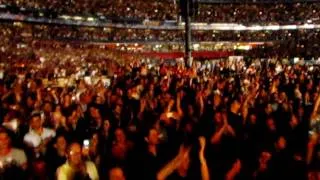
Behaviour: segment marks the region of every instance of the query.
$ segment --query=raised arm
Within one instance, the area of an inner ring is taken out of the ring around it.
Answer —
[[[224,126],[218,130],[220,131],[215,132],[212,136],[210,140],[210,141],[212,144],[216,144],[219,143],[223,134],[224,133],[227,126],[226,125],[222,125]]]
[[[202,180],[209,180],[210,178],[210,176],[206,160],[204,154],[204,152],[206,144],[206,139],[202,136],[203,137],[199,137],[200,147],[199,153],[199,157],[201,169],[201,174]]]
[[[143,98],[141,98],[140,101],[140,109],[138,114],[138,118],[139,120],[143,120],[143,115],[145,110],[146,104],[147,103],[145,99]]]
[[[179,92],[177,96],[176,106],[177,110],[177,113],[180,118],[181,119],[183,115],[183,111],[181,107],[181,103],[182,97],[183,97],[182,92]]]
[[[242,105],[242,110],[243,124],[245,124],[247,119],[249,106],[249,102],[257,97],[258,92],[260,87],[259,83],[255,83],[254,87],[251,88],[253,88],[251,92],[250,91],[246,98],[243,104]]]
[[[166,106],[165,112],[171,112],[172,108],[175,103],[175,102],[172,98],[169,102],[167,108]]]
[[[157,175],[157,180],[164,180],[175,171],[182,162],[182,161],[184,157],[189,155],[190,148],[187,148],[183,146],[181,146],[180,149],[179,154],[172,160],[159,171]]]
[[[54,102],[56,105],[59,104],[59,99],[55,90],[51,90],[53,91],[50,91],[50,93],[54,100]]]
[[[249,96],[248,94],[243,104],[242,105],[242,110],[241,108],[242,114],[241,112],[243,120],[243,124],[247,123],[246,122],[246,121],[248,114],[248,103],[251,97],[250,93]]]
[[[320,94],[319,94],[316,100],[316,101],[313,111],[311,115],[311,120],[313,120],[316,116],[319,108],[320,102]]]
[[[241,163],[239,159],[233,164],[233,165],[231,169],[227,172],[225,179],[228,180],[233,180],[239,173],[241,169]]]
[[[200,109],[199,114],[201,116],[202,116],[204,112],[204,103],[203,96],[202,92],[199,92],[197,96],[197,104],[199,107],[199,111]]]

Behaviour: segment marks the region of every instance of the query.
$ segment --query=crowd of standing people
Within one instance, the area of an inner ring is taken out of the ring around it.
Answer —
[[[320,103],[319,87],[320,69],[316,66],[300,65],[284,65],[268,63],[262,63],[259,67],[249,63],[239,62],[227,63],[222,61],[213,67],[199,70],[196,65],[186,69],[183,64],[170,65],[162,64],[150,68],[145,64],[137,63],[118,66],[110,80],[110,84],[106,84],[101,80],[94,84],[88,84],[86,78],[79,78],[74,84],[67,86],[46,85],[41,74],[19,70],[15,72],[5,72],[1,83],[1,111],[2,127],[0,133],[0,165],[2,178],[21,179],[145,179],[271,179],[289,178],[301,179],[318,177],[319,149],[318,130],[318,107]]]

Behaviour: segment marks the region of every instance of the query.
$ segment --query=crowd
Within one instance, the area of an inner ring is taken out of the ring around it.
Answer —
[[[1,65],[0,93],[1,97],[0,117],[2,126],[0,130],[0,178],[5,179],[109,179],[113,180],[136,179],[204,179],[305,179],[308,171],[310,179],[319,176],[319,142],[317,134],[319,133],[319,114],[318,107],[320,103],[320,67],[301,64],[291,65],[282,64],[275,59],[269,61],[221,61],[205,68],[200,68],[199,63],[195,63],[191,68],[185,68],[183,64],[170,65],[164,64],[156,64],[152,67],[140,62],[130,63],[108,67],[116,71],[109,74],[103,73],[104,68],[87,63],[73,64],[70,58],[71,63],[46,64],[46,66],[35,66],[40,63],[12,64]],[[68,83],[50,83],[60,78],[67,79]],[[94,76],[106,76],[108,80],[100,79],[93,83]],[[308,133],[309,123],[312,128]]]
[[[55,0],[49,1],[42,0],[36,1],[23,0],[21,1],[5,0],[1,0],[0,4],[10,5],[16,7],[21,7],[29,9],[41,11],[45,11],[50,13],[74,15],[78,14],[87,15],[96,15],[100,14],[107,17],[112,19],[114,18],[137,19],[162,20],[172,20],[177,19],[178,12],[177,7],[173,0],[153,1],[155,0],[136,0],[135,3],[129,2],[124,0],[114,1],[94,0],[92,1],[88,0],[78,1],[74,0],[62,1]]]
[[[320,179],[320,143],[319,139],[320,127],[320,66],[300,63],[294,64],[280,62],[281,57],[303,56],[318,57],[319,37],[318,30],[272,31],[192,31],[192,37],[194,42],[207,41],[273,41],[273,46],[268,47],[262,46],[246,53],[251,57],[258,57],[254,60],[224,60],[211,62],[210,65],[196,62],[190,68],[186,68],[183,63],[144,62],[138,61],[145,58],[132,53],[128,56],[109,49],[108,45],[93,42],[184,41],[183,30],[165,31],[161,30],[139,29],[101,28],[29,24],[17,23],[0,23],[0,121],[0,179],[61,180],[103,179],[118,180],[132,179],[159,180],[167,179],[171,180],[188,179],[192,180],[227,179]],[[99,12],[109,17],[140,18],[154,20],[168,20],[177,19],[177,4],[168,0],[162,1],[138,0],[133,3],[129,1],[80,1],[16,1],[0,0],[0,4],[9,4],[29,8],[57,10],[59,13],[82,14]],[[320,3],[291,3],[285,4],[201,4],[194,20],[208,22],[277,22],[318,21]],[[263,61],[261,57],[270,58]]]
[[[251,23],[265,24],[272,23],[281,24],[300,23],[304,24],[309,20],[316,22],[320,21],[319,20],[319,15],[320,3],[317,2],[313,3],[288,3],[284,4],[278,3],[244,4],[246,3],[232,4],[228,4],[224,3],[220,4],[200,4],[198,14],[195,16],[194,21],[199,22],[219,22],[240,23],[247,24]]]
[[[16,42],[23,42],[27,37],[32,37],[28,39],[49,40],[68,40],[96,42],[142,42],[149,41],[147,42],[158,41],[183,41],[184,38],[184,34],[182,30],[163,30],[141,29],[114,28],[83,27],[77,27],[64,25],[43,25],[20,23],[13,24],[11,23],[0,23],[1,30],[0,35],[4,36],[5,41],[2,43],[8,43],[12,40],[16,40]]]
[[[182,41],[184,36],[183,31],[173,30],[162,30],[140,29],[118,28],[108,28],[82,27],[78,28],[67,26],[47,26],[43,25],[41,26],[34,26],[34,32],[36,37],[40,39],[61,39],[76,40],[91,41],[114,42],[127,42],[142,41],[140,42],[147,41],[149,42],[154,41]]]
[[[0,35],[2,35],[4,39],[3,43],[8,43],[11,41],[22,42],[34,39],[55,40],[73,40],[93,42],[151,42],[159,41],[176,42],[182,42],[184,39],[184,30],[133,29],[129,28],[115,28],[107,27],[109,28],[89,27],[79,27],[63,25],[42,25],[22,23],[0,23],[1,30]],[[255,42],[258,41],[288,41],[292,40],[297,41],[303,41],[308,40],[311,44],[315,44],[319,39],[319,29],[301,29],[299,30],[272,30],[250,31],[229,31],[207,30],[192,30],[192,40],[196,42],[211,41],[234,41],[238,42],[251,41]]]
[[[33,59],[40,56],[38,53],[42,46],[42,50],[49,53],[42,53],[54,55],[46,58],[49,60],[59,59],[71,59],[73,57],[96,60],[107,59],[122,60],[121,54],[116,55],[114,51],[102,51],[98,43],[102,42],[119,43],[130,43],[139,46],[141,42],[151,42],[147,51],[163,51],[164,48],[153,49],[162,42],[182,43],[184,40],[184,32],[181,30],[163,30],[141,29],[108,28],[86,27],[61,26],[53,25],[43,25],[20,23],[0,23],[0,37],[2,40],[0,43],[0,57],[3,59],[21,59],[26,58]],[[315,58],[320,56],[318,49],[319,45],[319,29],[307,29],[305,30],[290,30],[268,31],[202,31],[196,30],[192,31],[192,42],[195,44],[202,42],[209,42],[214,43],[225,42],[234,42],[234,46],[239,42],[269,42],[273,44],[271,47],[265,46],[250,52],[249,56],[260,57],[272,57],[276,56],[287,57],[306,57]],[[70,47],[71,49],[67,50],[64,45],[60,47],[59,43],[54,42],[68,42],[72,41],[78,42],[78,47]],[[212,45],[208,50],[229,50],[233,51],[235,47],[221,44],[223,47],[216,47]],[[51,45],[46,48],[41,45],[39,47],[34,45],[39,41],[52,41]],[[183,51],[183,47],[178,48],[168,45],[167,51]],[[127,50],[128,47],[124,47],[119,45],[118,50],[122,49]],[[205,47],[201,46],[198,50],[207,50]],[[96,44],[97,45],[84,45],[87,44]],[[117,57],[112,58],[110,54]],[[144,44],[144,49],[148,46]],[[83,51],[81,54],[77,51]],[[58,48],[57,51],[52,49]],[[50,53],[51,51],[56,53]]]
[[[100,0],[88,1],[90,0],[77,1],[73,0],[69,1],[42,1],[35,1],[21,0],[17,1],[7,0],[1,0],[0,4],[4,4],[14,6],[27,8],[35,10],[48,10],[48,12],[54,12],[57,14],[64,14],[75,15],[79,14],[86,15],[102,15],[110,19],[116,19],[123,18],[135,20],[146,20],[144,19],[161,21],[168,20],[179,20],[179,1],[171,0],[158,1],[148,0],[137,0],[134,4],[130,2],[121,0],[119,1],[104,1]],[[272,23],[282,24],[295,23],[305,23],[309,20],[315,22],[319,22],[320,3],[316,2],[275,3],[274,1],[269,3],[205,3],[207,4],[200,3],[198,10],[193,20],[197,22],[207,22],[242,23],[246,24],[253,23],[265,24]]]

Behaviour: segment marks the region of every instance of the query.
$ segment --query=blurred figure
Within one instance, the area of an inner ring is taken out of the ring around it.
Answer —
[[[121,128],[117,128],[115,132],[115,139],[112,145],[112,154],[113,158],[114,158],[121,161],[126,159],[129,152],[133,147],[133,143],[127,139],[125,132]]]
[[[85,179],[98,180],[99,176],[96,167],[92,162],[88,161],[84,161],[82,157],[82,149],[79,143],[72,143],[69,147],[67,157],[67,162],[58,168],[57,173],[57,179],[60,180],[68,180]]]
[[[46,128],[43,127],[43,122],[41,118],[40,114],[33,114],[30,120],[30,129],[28,133],[24,136],[24,141],[28,147],[34,149],[37,157],[41,154],[40,153],[44,154],[46,151],[47,145],[51,140],[51,139],[55,137],[56,133],[53,130]]]
[[[46,162],[48,165],[49,173],[49,177],[53,179],[54,179],[55,175],[55,173],[57,170],[57,168],[65,163],[67,159],[67,147],[68,145],[66,139],[64,135],[59,135],[54,139],[53,143],[54,143],[51,148],[50,150],[49,148],[46,158]]]
[[[109,180],[126,180],[124,173],[122,169],[118,167],[114,167],[116,168],[112,168],[109,172]]]
[[[22,150],[14,148],[11,145],[11,139],[5,129],[0,129],[0,166],[3,167],[12,164],[14,164],[25,170],[27,169],[27,160],[25,152]]]

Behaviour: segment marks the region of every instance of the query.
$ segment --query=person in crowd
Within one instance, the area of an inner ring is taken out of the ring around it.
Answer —
[[[88,161],[84,161],[82,155],[82,148],[80,144],[76,143],[71,143],[68,149],[67,154],[67,159],[66,163],[61,166],[57,169],[57,179],[60,180],[66,180],[81,179],[85,179],[98,180],[99,178],[98,172],[95,165],[92,162]]]
[[[27,162],[27,158],[25,153],[23,150],[17,149],[11,146],[11,139],[7,131],[3,128],[1,128],[0,131],[0,159],[2,169],[3,167],[11,164],[12,163],[16,165],[24,170],[26,170],[28,165]]]
[[[78,141],[80,144],[86,137],[87,139],[88,133],[87,135],[89,127],[87,125],[86,121],[81,115],[79,112],[80,111],[78,107],[76,106],[72,106],[68,111],[66,116],[67,118],[67,126],[66,131],[69,141]]]
[[[119,128],[115,130],[114,135],[115,137],[111,147],[112,157],[118,161],[125,161],[129,155],[129,154],[132,149],[134,144],[129,140],[128,140],[126,135],[123,129]]]
[[[143,177],[143,179],[156,179],[156,175],[157,173],[160,169],[163,163],[163,158],[161,152],[159,152],[159,142],[160,144],[159,136],[159,132],[154,128],[150,128],[146,134],[144,139],[147,145],[145,152],[143,153],[142,164],[143,164],[141,174]]]
[[[118,167],[116,167],[112,168],[109,172],[109,180],[126,180],[125,174],[124,173],[122,169]]]
[[[31,116],[30,121],[30,129],[28,133],[24,136],[24,141],[27,146],[34,149],[37,154],[40,153],[44,153],[46,152],[46,148],[49,142],[54,138],[56,134],[53,130],[43,127],[43,120],[41,119],[41,115],[37,113],[35,113]]]
[[[49,148],[46,157],[46,163],[49,170],[48,171],[50,175],[48,176],[53,179],[55,178],[55,174],[58,168],[59,167],[65,163],[67,159],[67,150],[68,144],[65,136],[63,135],[57,135],[53,140],[53,144],[50,150]]]
[[[88,142],[89,142],[89,145],[85,145],[87,146],[84,151],[86,153],[85,158],[86,158],[94,163],[98,169],[99,170],[100,170],[101,160],[103,153],[102,154],[101,143],[101,139],[98,132],[94,133],[93,133],[91,137]]]
[[[9,134],[11,134],[7,130],[2,127],[1,126],[0,133],[0,171],[1,169],[0,178],[3,179],[12,179],[16,180],[21,179],[25,179],[28,177],[27,172],[28,165],[26,153],[23,150],[12,147],[11,142],[12,144],[12,140]]]

